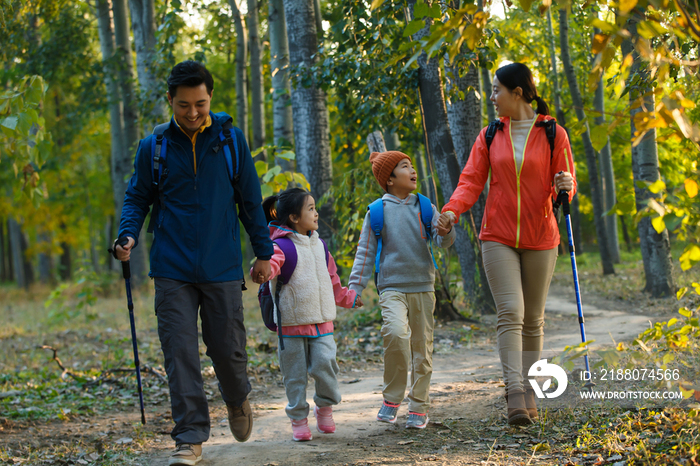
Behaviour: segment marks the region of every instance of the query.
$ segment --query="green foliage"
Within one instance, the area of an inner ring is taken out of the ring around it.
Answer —
[[[32,76],[23,80],[17,85],[12,87],[0,96],[0,157],[6,156],[11,158],[15,176],[23,181],[22,190],[26,196],[38,202],[45,194],[39,183],[40,178],[39,172],[51,152],[52,145],[51,134],[46,131],[44,118],[40,116],[40,112],[47,86],[41,76]]]
[[[281,165],[271,165],[264,161],[257,161],[255,164],[256,170],[261,182],[261,188],[263,199],[284,190],[296,186],[300,186],[310,191],[310,185],[303,174],[291,171],[282,171]],[[275,155],[275,156],[285,160],[291,161],[295,160],[295,154],[291,151],[286,151]],[[267,149],[274,149],[275,145],[265,145],[252,152],[254,156]]]

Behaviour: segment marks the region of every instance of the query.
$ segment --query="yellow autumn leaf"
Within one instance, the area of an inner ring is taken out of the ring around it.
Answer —
[[[652,225],[658,234],[661,234],[666,228],[663,218],[664,217],[657,217],[651,220]]]
[[[625,14],[631,11],[637,4],[637,0],[620,0],[619,5],[619,9],[621,13]]]
[[[692,179],[687,179],[684,181],[685,187],[685,189],[687,193],[690,198],[694,198],[698,193],[698,186],[697,182]]]

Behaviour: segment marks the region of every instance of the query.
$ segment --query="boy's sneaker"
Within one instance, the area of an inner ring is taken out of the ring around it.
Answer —
[[[335,433],[336,428],[335,423],[333,419],[331,406],[326,407],[322,407],[314,406],[314,415],[317,421],[317,430],[321,433]]]
[[[180,465],[196,465],[202,458],[202,448],[201,444],[183,444],[176,445],[176,451],[171,456],[168,462],[169,466]]]
[[[401,403],[392,403],[384,400],[382,406],[379,411],[377,415],[377,420],[382,422],[395,423],[397,419],[397,414]]]
[[[427,426],[429,419],[427,413],[423,414],[414,412],[409,412],[408,421],[407,419],[406,428],[410,428],[423,429]]]
[[[312,435],[308,425],[308,419],[304,418],[306,419],[300,420],[291,420],[293,435],[293,441],[308,441],[312,440]]]

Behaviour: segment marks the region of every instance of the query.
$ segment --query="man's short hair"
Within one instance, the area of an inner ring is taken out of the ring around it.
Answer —
[[[192,60],[188,60],[177,64],[172,68],[170,75],[167,80],[169,95],[175,97],[178,86],[196,87],[204,83],[208,94],[211,95],[214,85],[213,78],[211,74],[202,63]]]

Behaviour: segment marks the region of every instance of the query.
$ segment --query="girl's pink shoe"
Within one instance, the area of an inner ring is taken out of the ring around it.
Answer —
[[[291,423],[292,423],[293,439],[295,441],[308,441],[312,440],[312,435],[308,425],[308,419],[298,420],[293,420],[292,418]]]
[[[336,429],[335,423],[333,419],[331,406],[326,407],[322,407],[314,406],[314,414],[316,418],[317,422],[317,428],[319,432],[324,433],[334,433]]]

